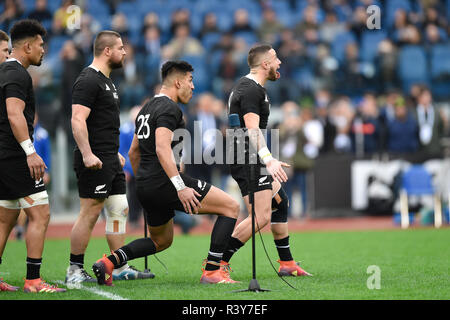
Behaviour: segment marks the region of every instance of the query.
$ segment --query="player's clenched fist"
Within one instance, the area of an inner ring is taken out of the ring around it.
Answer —
[[[83,162],[86,168],[92,169],[93,170],[97,170],[101,169],[103,164],[101,160],[96,156],[94,154],[90,154],[86,156],[83,156]]]

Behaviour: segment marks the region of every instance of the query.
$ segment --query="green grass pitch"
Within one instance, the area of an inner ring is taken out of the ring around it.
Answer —
[[[156,255],[167,267],[168,271],[153,257],[149,257],[149,266],[156,275],[155,279],[126,281],[114,281],[115,287],[99,286],[95,284],[85,284],[82,290],[73,290],[60,294],[26,294],[22,292],[0,292],[0,300],[98,300],[120,298],[132,300],[307,300],[329,299],[334,300],[365,300],[394,299],[407,300],[450,299],[450,228],[437,229],[426,229],[355,232],[308,232],[291,234],[291,248],[295,259],[302,261],[301,266],[315,276],[311,277],[285,278],[296,290],[292,289],[278,277],[266,257],[259,234],[256,238],[257,279],[262,288],[272,289],[270,292],[251,292],[235,293],[231,291],[247,288],[252,275],[251,260],[251,242],[247,243],[232,259],[232,278],[242,283],[234,285],[200,285],[201,265],[209,246],[209,235],[176,236],[171,248]],[[48,239],[45,244],[41,275],[47,282],[63,281],[68,263],[70,245],[69,240],[56,240]],[[22,287],[26,269],[25,262],[26,250],[24,241],[8,241],[0,271],[0,275],[10,284]],[[91,265],[104,253],[109,252],[104,238],[92,238],[85,256],[85,267],[92,276]],[[278,269],[278,258],[271,234],[263,232],[262,237],[272,262]],[[379,276],[379,288],[369,288],[374,276]],[[144,269],[144,259],[129,262],[140,269]],[[368,266],[377,266],[378,273],[374,274]]]

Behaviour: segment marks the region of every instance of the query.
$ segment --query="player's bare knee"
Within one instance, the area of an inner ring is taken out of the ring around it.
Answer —
[[[240,211],[240,207],[239,203],[235,200],[234,199],[231,201],[229,201],[228,205],[227,212],[226,216],[232,218],[237,219],[239,215]]]
[[[162,251],[170,247],[173,241],[173,239],[169,238],[155,238],[157,239],[152,239],[155,245],[157,253],[158,252]]]

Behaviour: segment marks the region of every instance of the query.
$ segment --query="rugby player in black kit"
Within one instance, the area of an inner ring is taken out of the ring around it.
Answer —
[[[72,117],[71,121],[74,138],[77,144],[74,151],[74,169],[77,177],[80,202],[80,213],[73,227],[71,234],[71,251],[69,265],[66,276],[66,285],[76,287],[82,282],[96,282],[84,269],[84,256],[93,228],[104,206],[106,218],[106,236],[108,244],[111,250],[116,250],[124,245],[128,208],[125,177],[123,169],[125,162],[124,157],[118,153],[120,120],[119,97],[116,87],[109,77],[112,70],[122,67],[126,53],[120,35],[113,31],[102,31],[96,37],[94,44],[94,58],[92,64],[84,69],[74,83],[72,95]],[[150,278],[153,274],[140,272],[127,264],[123,264],[114,270],[114,276],[118,279],[130,280],[134,279]]]
[[[239,79],[233,88],[229,97],[229,114],[238,114],[242,130],[248,133],[250,145],[246,147],[247,160],[231,164],[230,168],[231,174],[238,184],[250,215],[236,227],[221,262],[224,271],[229,270],[229,262],[233,254],[252,237],[251,212],[251,206],[249,202],[249,190],[254,190],[255,212],[257,224],[255,229],[262,228],[271,221],[271,229],[279,256],[280,266],[278,272],[280,276],[294,276],[311,275],[305,271],[294,261],[290,251],[288,228],[288,200],[286,192],[282,189],[281,182],[287,182],[287,176],[282,167],[290,166],[273,158],[268,149],[261,130],[266,129],[270,112],[270,102],[264,85],[267,80],[275,81],[281,76],[277,70],[281,63],[277,56],[276,52],[270,45],[260,44],[250,49],[248,56],[249,74]],[[255,181],[250,181],[249,154],[251,150],[250,146],[253,147],[256,165]],[[238,153],[239,148],[235,147],[233,152]]]
[[[12,52],[10,58],[0,65],[0,265],[7,239],[18,218],[21,208],[25,211],[29,221],[26,237],[27,256],[26,260],[27,270],[24,288],[24,292],[61,292],[66,290],[48,284],[40,278],[40,269],[46,232],[50,217],[48,195],[42,179],[46,168],[45,163],[36,152],[32,141],[34,132],[35,102],[32,79],[27,70],[30,65],[40,66],[44,55],[44,39],[46,33],[45,29],[36,20],[22,20],[15,23],[11,30]],[[0,291],[16,291],[19,287],[12,286],[0,279]]]
[[[170,246],[173,240],[173,224],[174,210],[179,210],[191,214],[218,214],[212,233],[210,247],[201,279],[200,283],[232,283],[236,282],[220,269],[220,262],[226,245],[234,228],[239,212],[239,204],[230,195],[206,182],[188,176],[180,172],[180,164],[175,162],[179,155],[174,155],[175,148],[181,140],[174,140],[174,131],[178,129],[184,129],[185,125],[182,112],[177,103],[188,103],[191,98],[194,87],[192,74],[194,70],[190,64],[184,61],[168,61],[161,67],[162,87],[159,93],[150,100],[141,110],[136,119],[136,129],[134,137],[129,153],[131,164],[136,177],[138,198],[148,215],[148,223],[150,238],[138,239],[115,251],[110,256],[101,258],[92,266],[99,284],[112,285],[111,272],[115,266],[124,262],[156,253],[166,249]]]

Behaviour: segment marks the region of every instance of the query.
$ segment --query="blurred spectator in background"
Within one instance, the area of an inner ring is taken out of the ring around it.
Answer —
[[[339,21],[337,16],[334,11],[328,11],[325,16],[324,22],[320,24],[319,33],[321,40],[327,43],[332,43],[332,42],[337,34],[342,33],[347,31],[347,28],[344,22]]]
[[[120,12],[115,14],[112,17],[111,26],[111,30],[115,31],[119,33],[123,39],[128,39],[129,37],[129,33],[128,20],[126,15]]]
[[[258,37],[260,42],[268,43],[274,45],[278,39],[278,37],[281,32],[285,28],[281,21],[278,20],[277,16],[275,11],[269,8],[263,10],[263,19],[260,25],[257,30]]]
[[[428,24],[425,28],[425,33],[424,37],[426,45],[428,46],[432,46],[436,44],[445,42],[447,39],[446,33],[439,29],[437,25],[433,24]]]
[[[328,153],[328,152],[333,150],[333,145],[336,134],[336,129],[335,125],[331,123],[329,113],[329,109],[332,98],[330,91],[324,88],[320,88],[316,90],[315,95],[316,119],[320,122],[323,129],[323,143],[319,151],[322,154]]]
[[[298,176],[294,177],[298,173],[294,166],[294,157],[297,153],[297,149],[302,147],[300,144],[299,138],[301,134],[301,129],[300,108],[294,101],[288,101],[280,105],[283,113],[282,121],[279,126],[279,142],[280,160],[285,162],[291,164],[291,167],[285,169],[286,173],[288,176],[288,180],[284,187],[289,198],[291,204],[289,207],[289,215],[292,216],[292,197],[295,190],[301,191],[301,184],[304,182]]]
[[[389,31],[392,39],[393,39],[395,43],[398,43],[406,32],[407,28],[410,24],[408,19],[407,12],[400,8],[395,11],[394,18],[394,22]]]
[[[339,67],[339,64],[336,58],[333,57],[328,46],[324,44],[318,44],[315,59],[314,58],[313,63],[315,78],[315,87],[324,87],[332,89],[336,88],[336,74]]]
[[[21,17],[24,11],[21,1],[17,0],[5,0],[4,3],[4,7],[3,12],[0,13],[0,24],[3,24],[3,28],[7,31],[9,30],[13,22]]]
[[[217,17],[215,13],[213,12],[207,12],[204,17],[203,23],[199,33],[199,39],[202,40],[206,34],[215,33],[220,33],[220,30],[217,23]]]
[[[405,99],[400,95],[390,94],[390,98],[395,98],[393,105],[393,115],[386,116],[386,137],[387,151],[396,154],[412,153],[417,151],[419,145],[418,136],[418,125],[414,116],[407,107]]]
[[[87,14],[82,14],[81,18],[80,29],[73,37],[73,39],[78,48],[82,51],[85,57],[85,61],[90,61],[89,57],[92,56],[93,48],[93,44],[95,36],[100,30],[101,27],[99,23],[94,20],[91,15]]]
[[[160,32],[159,28],[155,27],[148,27],[145,29],[144,40],[142,43],[142,46],[139,48],[141,52],[148,56],[152,56],[159,57],[161,56],[161,43]]]
[[[359,5],[353,10],[352,17],[350,21],[349,26],[351,31],[355,36],[358,42],[360,42],[361,38],[363,32],[367,30],[367,21],[368,17],[367,16],[366,7]]]
[[[239,75],[239,61],[235,60],[232,49],[229,49],[224,52],[221,59],[219,63],[217,75],[218,75],[218,79],[216,81],[216,85],[220,86],[220,90],[221,98],[227,97],[231,92],[235,80]]]
[[[319,28],[319,27],[317,19],[317,7],[313,5],[308,5],[304,10],[303,15],[303,19],[295,25],[293,29],[295,37],[299,39],[303,39],[308,30],[313,30],[317,32]]]
[[[300,217],[306,213],[308,208],[307,195],[307,182],[306,178],[307,172],[314,166],[314,159],[318,156],[319,150],[323,142],[323,129],[319,121],[313,118],[313,105],[305,99],[301,109],[296,103],[289,101],[282,105],[283,115],[283,121],[279,127],[280,133],[280,158],[292,165],[286,171],[289,178],[285,185],[285,189],[292,204],[293,191],[298,190],[301,195],[301,208]]]
[[[167,45],[163,46],[162,51],[162,55],[164,59],[169,60],[175,60],[179,59],[184,56],[197,55],[201,55],[205,52],[199,40],[191,36],[190,35],[190,30],[188,24],[178,24],[175,30],[175,35]]]
[[[440,141],[444,134],[444,125],[443,116],[440,111],[433,104],[431,91],[428,87],[422,86],[419,93],[417,102],[418,102],[416,109],[416,115],[419,127],[419,136],[422,155],[428,159],[436,157],[437,158],[442,157],[442,150],[441,141]]]
[[[146,92],[143,82],[143,67],[137,59],[132,45],[127,42],[124,46],[125,51],[127,54],[123,64],[123,68],[121,68],[112,72],[111,77],[118,86],[121,99],[121,106],[124,110],[141,103],[145,96]]]
[[[230,31],[234,34],[241,32],[252,32],[254,31],[251,25],[250,25],[248,12],[246,9],[240,8],[241,9],[237,9],[234,13],[234,18],[232,26]]]
[[[144,37],[148,28],[157,28],[160,32],[159,19],[158,15],[154,12],[149,12],[145,15],[142,27],[142,34]]]
[[[186,26],[188,31],[189,29],[190,31],[190,13],[188,9],[184,8],[182,8],[175,10],[172,14],[171,18],[171,22],[169,30],[170,32],[170,37],[176,37],[178,27],[181,26]]]
[[[397,100],[400,96],[399,90],[394,88],[389,88],[386,92],[386,94],[382,103],[379,111],[380,133],[380,148],[382,152],[387,152],[388,146],[387,147],[388,141],[388,123],[396,118],[395,109],[395,104]]]
[[[353,150],[355,151],[357,156],[362,156],[366,154],[372,154],[378,152],[380,148],[380,131],[379,114],[375,95],[371,93],[366,93],[363,98],[353,121],[351,133]]]
[[[394,87],[398,85],[397,70],[397,51],[393,44],[391,40],[385,39],[380,42],[375,60],[375,67],[377,71],[377,77],[378,89],[382,92],[389,88]]]
[[[216,139],[216,134],[215,130],[220,130],[221,127],[220,120],[214,113],[212,108],[215,98],[214,96],[208,93],[204,93],[199,96],[195,102],[193,112],[189,117],[186,128],[190,133],[192,138],[191,143],[190,164],[186,164],[186,170],[189,175],[195,176],[211,184],[212,178],[213,165],[204,163],[203,155],[206,154],[211,155],[213,150],[215,149]],[[201,150],[196,149],[196,144],[200,144]],[[197,163],[195,159],[201,159],[201,163]]]
[[[35,8],[29,13],[28,18],[37,20],[42,23],[43,22],[52,20],[53,16],[49,9],[47,7],[47,0],[36,0],[35,4]]]
[[[333,142],[333,151],[339,153],[346,153],[352,151],[352,144],[350,136],[351,126],[352,121],[354,117],[354,110],[349,98],[345,97],[339,97],[336,101],[332,102],[330,109],[330,121],[332,125],[336,127],[336,135]]]
[[[339,69],[340,77],[339,84],[339,91],[344,94],[352,96],[357,95],[361,95],[366,86],[362,72],[362,65],[360,60],[359,49],[358,45],[355,43],[347,43],[345,50],[345,58]]]
[[[271,100],[275,103],[281,103],[288,100],[298,101],[301,92],[298,87],[298,84],[293,81],[294,71],[304,66],[308,63],[308,59],[305,46],[302,42],[294,37],[294,32],[290,29],[285,28],[281,33],[279,41],[275,48],[282,63],[279,71],[283,76],[277,81],[279,90],[276,94],[271,93]]]
[[[60,58],[62,62],[61,96],[61,109],[59,113],[58,122],[62,129],[66,131],[66,134],[69,141],[69,147],[74,147],[75,145],[73,138],[70,121],[72,113],[72,88],[76,79],[84,67],[85,62],[83,55],[72,40],[66,40],[60,53]]]

